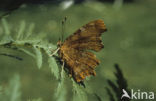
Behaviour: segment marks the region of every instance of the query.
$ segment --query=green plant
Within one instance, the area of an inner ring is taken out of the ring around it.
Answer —
[[[107,81],[111,89],[112,89],[114,93],[114,95],[108,87],[106,87],[107,94],[109,95],[109,101],[121,101],[122,91],[124,88],[130,95],[130,90],[129,92],[127,81],[123,75],[122,71],[121,70],[118,65],[119,64],[115,64],[116,73],[114,73],[115,76],[117,80],[116,79],[116,83],[115,83],[108,79]],[[125,97],[123,101],[130,101],[130,99],[126,98]],[[115,93],[115,98],[114,96]]]
[[[7,19],[2,19],[2,27],[3,31],[4,32],[0,33],[1,38],[0,41],[0,48],[10,49],[15,51],[22,52],[30,56],[36,60],[36,62],[38,69],[41,69],[43,64],[43,54],[47,55],[49,67],[51,70],[51,72],[55,77],[58,81],[58,86],[56,90],[56,93],[54,94],[55,98],[56,101],[64,101],[66,98],[67,91],[66,86],[67,86],[65,82],[66,76],[67,78],[64,68],[64,66],[59,62],[57,61],[60,61],[57,54],[55,50],[56,50],[57,46],[52,44],[45,40],[44,40],[42,36],[45,33],[40,33],[42,34],[38,36],[40,37],[32,37],[33,35],[33,30],[35,26],[34,22],[30,24],[27,30],[26,27],[27,26],[25,21],[21,21],[21,23],[18,30],[16,31],[14,31],[14,29],[10,27],[6,20]],[[87,97],[83,87],[79,86],[71,77],[71,79],[73,83],[73,100],[75,101],[79,100],[83,101],[87,101]],[[2,52],[0,54],[1,55],[5,56],[19,60],[24,60],[22,57],[13,55],[13,54]],[[39,101],[42,99],[36,100],[32,100],[35,101]],[[10,101],[18,101],[13,99],[13,100]]]
[[[1,101],[21,101],[21,96],[20,85],[21,87],[20,80],[20,76],[17,74],[16,74],[10,79],[8,87],[3,89],[1,85],[0,89],[1,87],[0,100]]]

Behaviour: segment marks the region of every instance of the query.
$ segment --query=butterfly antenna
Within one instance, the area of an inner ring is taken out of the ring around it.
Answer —
[[[62,21],[62,34],[61,37],[62,35],[61,40],[63,42],[65,32],[66,24],[67,17],[65,17]]]

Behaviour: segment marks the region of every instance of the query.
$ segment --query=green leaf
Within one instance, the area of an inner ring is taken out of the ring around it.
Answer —
[[[7,23],[6,19],[3,18],[2,21],[2,26],[3,24],[5,34],[8,35],[10,34],[9,27],[8,23]]]
[[[33,57],[34,59],[35,57],[35,55],[29,51],[23,48],[20,48],[18,49],[29,55]]]
[[[85,89],[80,86],[72,79],[73,83],[73,94],[74,92],[73,97],[73,101],[89,101],[87,99],[87,95],[85,91],[82,89]]]
[[[65,79],[65,73],[64,68],[62,65],[61,75],[60,82],[58,84],[57,90],[55,94],[56,101],[65,101],[66,97],[67,89],[66,90]]]
[[[56,101],[66,101],[67,88],[63,85],[64,86],[60,88],[62,88],[61,91],[57,97]]]
[[[55,59],[54,58],[49,56],[48,62],[49,64],[50,70],[51,68],[51,73],[55,75],[54,76],[56,77],[57,80],[59,77],[59,69]]]
[[[20,76],[18,75],[14,75],[14,77],[10,82],[11,86],[12,85],[14,86],[9,88],[12,89],[12,93],[11,100],[9,101],[17,101],[19,99],[20,95],[21,95],[19,91],[20,85]],[[9,90],[9,92],[10,92],[10,91]]]
[[[47,47],[51,50],[53,50],[57,48],[57,46],[52,44],[51,44]]]
[[[26,33],[26,37],[24,38],[28,38],[32,33],[35,26],[35,24],[33,23],[31,23]]]
[[[3,44],[8,43],[14,40],[12,38],[10,35],[5,35],[5,37],[4,35],[0,41],[0,45],[5,45]]]
[[[57,46],[52,44],[46,43],[46,47],[43,48],[45,49],[48,56],[51,56],[53,52],[57,49]]]
[[[24,33],[25,28],[26,24],[25,21],[21,21],[21,24],[17,35],[17,39],[16,37],[17,41],[18,39],[22,39],[23,36],[22,36]]]
[[[21,97],[20,86],[21,86],[20,81],[20,76],[17,74],[15,74],[11,79],[8,86],[5,88],[4,87],[4,91],[0,96],[0,101],[21,101]]]
[[[40,69],[42,65],[42,54],[40,50],[40,48],[38,48],[35,46],[34,45],[34,50],[36,54],[36,60],[38,68]]]

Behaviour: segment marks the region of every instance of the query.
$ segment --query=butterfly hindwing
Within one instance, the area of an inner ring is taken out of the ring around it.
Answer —
[[[94,75],[96,74],[94,70],[95,68],[99,63],[100,62],[92,52],[86,51],[89,50],[100,51],[103,47],[102,41],[101,39],[101,35],[106,29],[104,22],[101,20],[96,20],[89,23],[82,27],[78,30],[72,35],[68,37],[60,47],[60,51],[59,52],[61,59],[65,61],[66,65],[68,65],[68,68],[72,76],[76,81],[76,82],[80,82],[84,80],[86,76]]]

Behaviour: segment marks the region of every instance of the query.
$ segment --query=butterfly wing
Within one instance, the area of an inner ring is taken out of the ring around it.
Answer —
[[[97,51],[102,50],[100,49],[104,47],[103,46],[102,42],[101,37],[100,37],[103,32],[107,30],[103,21],[104,20],[97,20],[93,21],[89,23],[77,30],[74,34],[70,36],[65,40],[64,45],[68,45],[68,47],[71,47],[77,49],[83,50],[87,49]]]
[[[94,70],[94,69],[99,63],[99,61],[94,54],[86,50],[100,51],[103,47],[102,41],[101,39],[101,35],[106,29],[104,22],[101,20],[96,20],[89,23],[77,30],[74,34],[70,36],[66,39],[61,47],[60,48],[60,52],[59,50],[60,56],[65,62],[68,66],[68,68],[74,79],[78,82],[79,82],[85,79],[85,77],[90,75],[94,75],[96,74]]]

